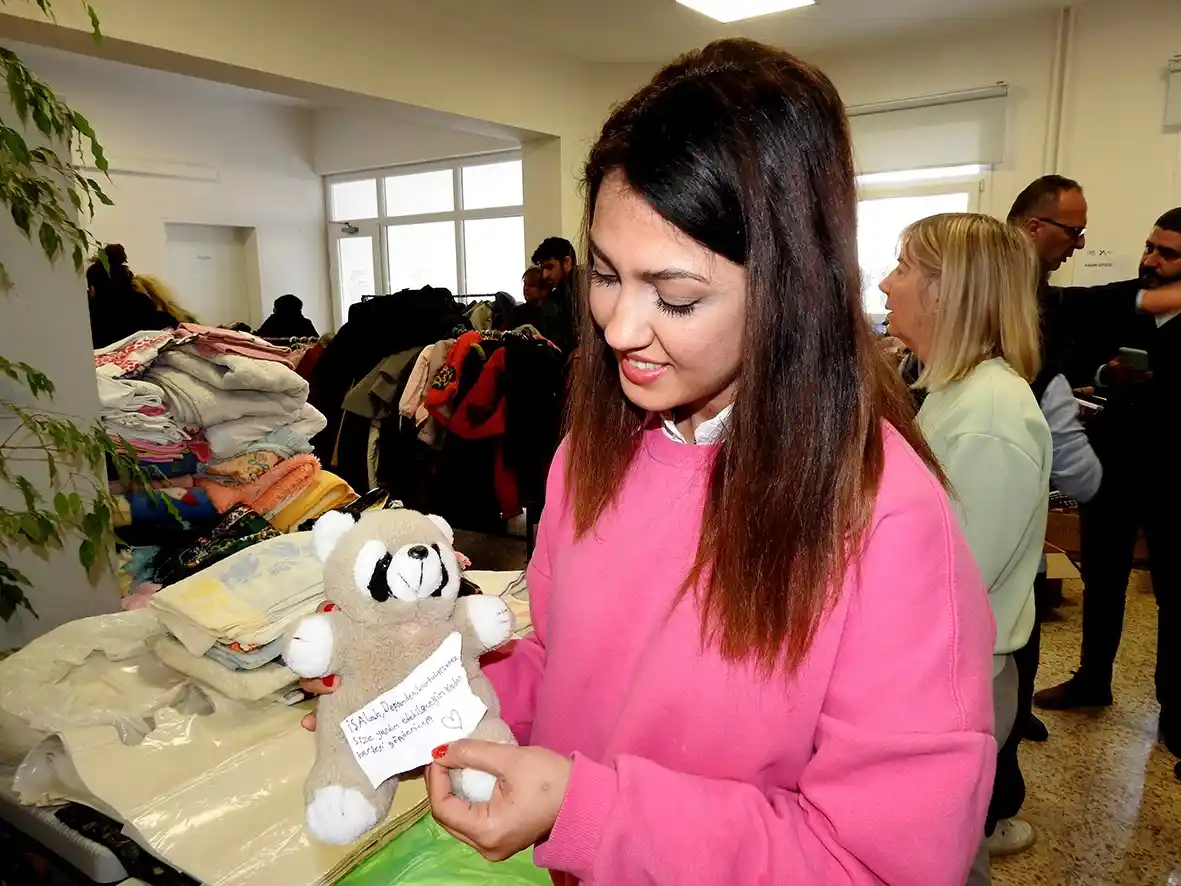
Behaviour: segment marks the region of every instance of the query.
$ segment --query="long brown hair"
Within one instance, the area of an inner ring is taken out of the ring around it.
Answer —
[[[883,423],[893,424],[941,480],[943,475],[915,425],[911,398],[873,340],[864,315],[856,247],[856,202],[850,138],[841,100],[826,76],[785,52],[747,40],[723,40],[680,58],[610,115],[586,166],[588,231],[600,186],[615,171],[666,220],[710,250],[746,268],[748,283],[744,352],[725,440],[718,449],[705,504],[695,566],[685,580],[684,593],[696,588],[703,615],[703,640],[716,643],[727,659],[794,671],[807,653],[822,616],[839,591],[844,572],[853,563],[869,522],[884,462]],[[581,349],[573,395],[568,465],[576,532],[584,536],[611,505],[640,446],[645,418],[622,394],[615,356],[584,305],[581,314]]]

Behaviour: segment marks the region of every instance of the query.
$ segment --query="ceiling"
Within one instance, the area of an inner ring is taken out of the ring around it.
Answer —
[[[596,62],[662,62],[686,50],[725,36],[747,36],[800,52],[815,52],[899,37],[981,19],[999,19],[1067,5],[1071,0],[818,0],[814,6],[727,25],[720,24],[670,0],[431,0],[430,12],[453,27],[457,21],[487,35],[538,45],[539,55],[548,51]]]

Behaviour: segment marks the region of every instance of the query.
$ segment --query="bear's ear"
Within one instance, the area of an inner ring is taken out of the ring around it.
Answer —
[[[326,562],[344,534],[348,532],[355,524],[353,517],[349,514],[338,511],[330,511],[318,519],[312,528],[313,546],[317,558],[322,562]]]
[[[448,522],[443,518],[437,515],[426,515],[429,520],[442,532],[449,545],[454,545],[454,534],[452,529]]]

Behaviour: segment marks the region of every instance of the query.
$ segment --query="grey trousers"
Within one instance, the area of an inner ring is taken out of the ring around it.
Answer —
[[[998,749],[1005,743],[1014,725],[1018,703],[1018,673],[1013,657],[1009,655],[1002,671],[994,678],[993,685],[995,729],[995,736]],[[967,886],[990,886],[991,881],[989,855],[983,838],[967,880]]]

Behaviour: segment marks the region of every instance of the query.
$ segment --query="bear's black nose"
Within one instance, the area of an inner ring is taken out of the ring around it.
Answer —
[[[429,554],[429,548],[422,545],[418,545],[408,549],[407,554],[412,558],[418,560],[425,560]]]

